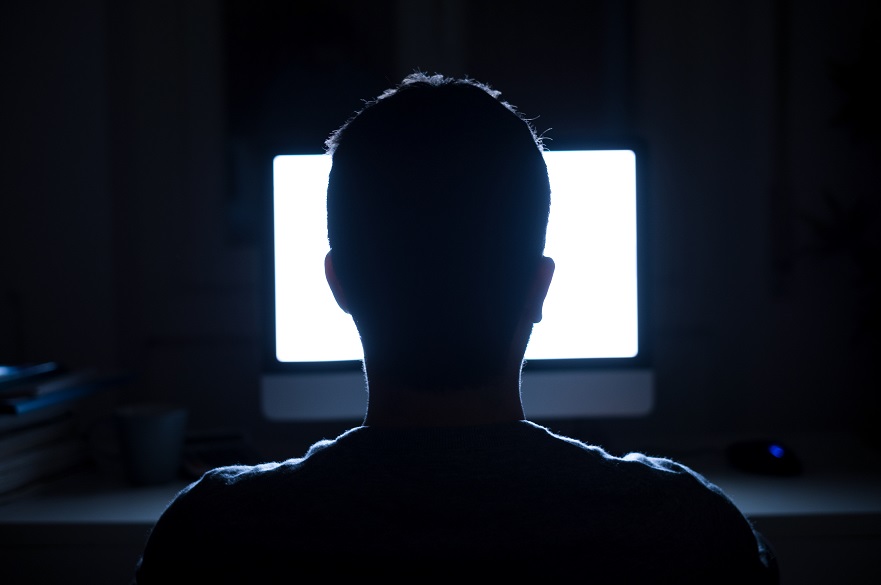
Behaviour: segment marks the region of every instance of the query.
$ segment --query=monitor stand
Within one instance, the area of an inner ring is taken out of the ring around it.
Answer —
[[[650,413],[654,403],[654,376],[651,369],[590,370],[524,371],[522,377],[522,400],[526,418],[595,418],[642,417]],[[261,382],[261,409],[267,419],[278,422],[295,421],[362,420],[366,409],[367,393],[363,372],[358,371],[345,372],[269,373],[263,375]]]

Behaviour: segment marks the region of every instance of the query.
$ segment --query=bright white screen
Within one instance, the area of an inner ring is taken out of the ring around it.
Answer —
[[[637,352],[636,158],[632,150],[586,150],[582,151],[551,151],[545,153],[551,185],[551,206],[545,254],[555,260],[556,270],[543,310],[543,320],[535,325],[526,354],[527,359],[550,359],[634,357]],[[281,362],[313,362],[360,359],[363,355],[357,331],[351,319],[336,304],[324,277],[324,257],[328,250],[326,223],[326,190],[331,161],[328,155],[285,155],[274,158],[274,190],[276,357]]]

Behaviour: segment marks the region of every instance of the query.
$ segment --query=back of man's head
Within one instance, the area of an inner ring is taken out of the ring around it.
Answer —
[[[487,87],[472,81],[414,74],[367,106],[327,140],[333,160],[328,189],[328,233],[335,270],[364,343],[368,375],[376,368],[406,384],[418,381],[422,387],[444,387],[459,383],[480,384],[500,374],[507,360],[532,276],[542,254],[550,201],[550,187],[540,145],[530,124]]]

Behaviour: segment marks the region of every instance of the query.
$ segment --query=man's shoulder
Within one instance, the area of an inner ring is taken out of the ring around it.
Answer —
[[[576,475],[574,494],[583,493],[583,501],[569,500],[565,502],[573,519],[589,518],[591,526],[586,533],[601,527],[605,546],[611,551],[623,551],[633,563],[645,565],[646,575],[654,567],[660,569],[680,566],[669,561],[685,552],[695,560],[689,565],[698,582],[705,576],[704,582],[774,582],[773,554],[745,516],[722,490],[693,469],[672,459],[633,452],[620,456],[613,455],[601,448],[545,430],[549,439],[541,439],[562,457],[555,462],[568,461],[570,473]],[[727,566],[732,573],[727,577],[714,571]],[[575,464],[580,458],[586,463],[582,466]],[[749,581],[741,580],[744,575],[752,576]]]
[[[188,504],[207,499],[231,499],[238,502],[250,492],[264,500],[271,499],[274,495],[272,488],[274,484],[289,483],[301,475],[304,468],[316,461],[322,460],[326,453],[333,450],[339,440],[346,436],[348,432],[333,440],[323,439],[313,444],[303,456],[284,460],[252,465],[231,465],[214,468],[208,471],[182,491],[174,502]]]
[[[301,479],[309,479],[309,474],[302,473],[307,464],[322,459],[325,452],[333,449],[339,439],[345,437],[345,432],[342,436],[332,440],[321,440],[312,445],[303,456],[284,460],[253,465],[231,465],[214,468],[208,471],[177,494],[163,514],[159,525],[180,523],[189,526],[210,526],[213,521],[223,523],[244,509],[255,512],[263,505],[271,512],[280,502],[291,502],[291,487]]]
[[[269,563],[263,556],[277,550],[300,550],[319,556],[325,543],[332,543],[335,555],[368,551],[380,559],[391,550],[397,555],[427,550],[421,543],[451,543],[484,556],[534,553],[542,562],[546,555],[581,559],[587,554],[645,565],[632,571],[651,571],[671,555],[700,559],[689,565],[695,570],[743,566],[758,559],[756,544],[747,521],[723,494],[691,469],[672,460],[635,454],[617,457],[596,446],[556,434],[543,427],[523,421],[517,424],[483,428],[397,432],[361,429],[315,445],[301,458],[255,466],[237,466],[214,469],[181,493],[160,521],[145,555],[146,567],[162,566],[163,561],[183,562],[182,554],[199,557],[203,549],[212,555],[232,550]]]
[[[719,490],[698,473],[680,462],[664,457],[653,456],[637,452],[630,452],[621,456],[613,454],[600,446],[591,444],[556,433],[542,426],[530,423],[534,449],[548,457],[542,464],[552,466],[567,464],[566,471],[572,474],[586,473],[595,479],[622,482],[634,489],[645,489],[656,492],[665,489],[693,489],[702,490],[707,489],[716,494]]]

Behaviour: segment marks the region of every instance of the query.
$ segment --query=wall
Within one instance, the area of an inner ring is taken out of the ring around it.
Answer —
[[[877,380],[867,367],[878,344],[868,338],[857,339],[857,331],[869,322],[857,306],[861,295],[872,292],[876,308],[879,289],[856,285],[860,271],[852,264],[847,245],[819,253],[825,244],[809,226],[808,216],[834,223],[836,214],[823,202],[823,193],[831,190],[846,209],[866,200],[866,226],[835,225],[839,237],[872,239],[877,263],[877,142],[854,142],[854,133],[864,121],[849,125],[834,123],[849,99],[829,74],[836,64],[854,64],[858,54],[878,56],[865,46],[865,3],[743,3],[738,6],[674,3],[675,9],[645,2],[640,13],[640,126],[653,146],[657,304],[661,389],[659,410],[677,411],[706,431],[713,428],[809,430],[871,426],[869,412],[877,413]]]
[[[0,49],[5,77],[0,105],[3,117],[0,168],[0,313],[0,347],[5,359],[18,360],[59,356],[76,363],[112,364],[117,359],[115,321],[116,303],[113,273],[112,199],[109,178],[108,109],[105,30],[106,24],[101,4],[45,6],[19,3],[4,10],[0,33]]]
[[[638,135],[649,144],[655,335],[658,390],[657,411],[645,420],[570,423],[573,433],[611,437],[626,446],[649,445],[667,435],[792,430],[867,430],[878,413],[877,378],[870,366],[878,341],[855,342],[860,295],[878,292],[861,286],[846,241],[826,254],[801,252],[823,243],[800,217],[837,218],[822,196],[832,190],[847,210],[862,196],[867,207],[855,214],[877,225],[877,137],[855,142],[851,128],[831,123],[849,100],[830,75],[831,63],[858,64],[861,35],[872,16],[869,2],[592,2],[573,14],[565,3],[545,2],[540,13],[514,3],[503,27],[492,11],[457,1],[379,2],[347,13],[346,3],[329,2],[319,19],[308,50],[286,62],[287,84],[269,78],[261,104],[246,106],[253,93],[231,90],[262,81],[247,77],[229,62],[223,3],[197,1],[22,4],[10,10],[0,30],[5,71],[1,224],[3,270],[0,348],[11,359],[57,359],[75,366],[120,366],[139,375],[122,400],[176,400],[191,406],[193,429],[237,428],[272,446],[288,442],[292,451],[345,425],[295,427],[262,422],[257,402],[261,308],[258,204],[233,173],[242,142],[266,128],[254,109],[271,108],[280,127],[300,127],[300,135],[278,139],[301,145],[323,140],[360,102],[415,66],[469,74],[492,83],[563,144],[586,133]],[[877,228],[838,228],[840,234],[865,233],[877,245]]]

